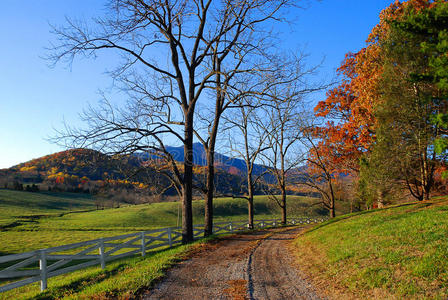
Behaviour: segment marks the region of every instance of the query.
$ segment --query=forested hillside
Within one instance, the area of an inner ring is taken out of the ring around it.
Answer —
[[[168,179],[160,170],[160,163],[154,155],[136,153],[132,155],[120,155],[110,156],[97,151],[86,149],[73,149],[49,155],[26,162],[10,168],[1,170],[0,175],[0,184],[2,188],[35,192],[42,191],[63,191],[96,194],[100,193],[107,194],[118,191],[128,197],[129,201],[144,202],[144,200],[135,200],[135,194],[143,194],[149,196],[153,196],[151,201],[157,201],[162,196],[176,196],[176,192]],[[243,161],[218,154],[217,159],[216,187],[218,195],[240,195],[244,193],[245,167]],[[203,162],[204,154],[202,145],[196,144],[195,148],[196,166],[194,170],[197,183],[199,187],[204,181],[206,168]],[[174,157],[179,157],[180,148],[171,146],[170,150]],[[266,171],[265,167],[257,165],[257,174],[259,175]],[[195,194],[200,195],[202,191],[198,189]],[[261,193],[260,187],[257,193]]]
[[[33,184],[37,185],[39,190],[45,190],[96,193],[103,189],[112,189],[118,187],[122,189],[133,190],[138,190],[148,188],[147,182],[160,182],[165,185],[168,184],[149,167],[145,168],[144,173],[139,171],[141,163],[138,159],[131,156],[124,156],[114,157],[103,154],[97,151],[85,149],[73,149],[49,155],[26,162],[2,171],[3,175],[0,179],[2,183],[2,187],[18,190],[29,190],[29,186]]]

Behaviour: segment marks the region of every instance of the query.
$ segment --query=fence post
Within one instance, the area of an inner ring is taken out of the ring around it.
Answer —
[[[39,265],[41,281],[40,287],[42,293],[47,287],[47,263],[46,254],[44,250],[41,250],[40,254]]]
[[[100,239],[99,246],[99,250],[100,260],[101,268],[104,269],[105,269],[106,264],[105,262],[104,243],[103,239]]]
[[[146,250],[145,232],[141,232],[141,256],[145,256]]]

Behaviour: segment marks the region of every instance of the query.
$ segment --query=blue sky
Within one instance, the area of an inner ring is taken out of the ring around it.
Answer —
[[[66,16],[85,19],[102,14],[104,1],[72,0],[2,0],[0,15],[0,168],[4,168],[64,149],[45,141],[47,136],[54,135],[54,129],[60,126],[63,120],[75,126],[80,123],[78,115],[89,103],[95,104],[99,98],[98,90],[109,87],[112,83],[104,72],[107,67],[112,67],[114,62],[113,56],[107,55],[95,60],[76,60],[71,69],[62,63],[51,69],[42,57],[48,53],[45,49],[54,37],[50,32],[50,24],[62,25]],[[294,24],[280,27],[283,42],[281,46],[287,51],[303,49],[310,54],[309,63],[314,64],[326,57],[319,76],[323,78],[331,78],[347,51],[354,52],[362,48],[371,29],[378,21],[379,12],[391,3],[391,0],[323,0],[318,2],[310,1],[310,7],[296,12]],[[317,102],[323,94],[315,96]]]

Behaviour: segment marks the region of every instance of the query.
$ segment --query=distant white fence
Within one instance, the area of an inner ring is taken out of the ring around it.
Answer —
[[[181,242],[182,231],[180,227],[175,228],[171,227],[98,239],[38,250],[24,253],[0,256],[0,280],[6,284],[0,285],[0,292],[11,290],[25,285],[40,281],[41,291],[47,289],[47,282],[49,278],[92,266],[99,265],[104,269],[108,261],[140,254],[144,257],[147,251],[165,247],[170,247]],[[243,221],[235,222],[222,222],[214,224],[214,234],[229,233],[248,229],[248,223]],[[291,218],[287,220],[287,225],[297,225],[323,222],[326,218]],[[260,220],[254,221],[254,228],[263,228],[281,226],[281,219],[273,219],[271,220]],[[195,225],[193,230],[195,240],[203,235],[203,225]]]

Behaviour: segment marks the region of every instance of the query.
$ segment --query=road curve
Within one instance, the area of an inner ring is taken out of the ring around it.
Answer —
[[[168,272],[165,278],[151,290],[147,291],[142,295],[142,299],[322,299],[310,283],[305,280],[300,271],[294,262],[294,256],[289,250],[288,244],[294,239],[301,229],[296,227],[287,229],[274,229],[256,232],[251,234],[240,234],[222,240],[209,246],[206,250],[179,264]]]

